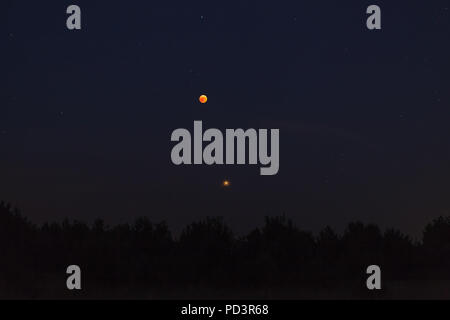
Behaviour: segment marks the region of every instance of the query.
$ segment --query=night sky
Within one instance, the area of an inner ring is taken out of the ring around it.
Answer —
[[[25,216],[38,223],[68,218],[89,221],[101,216],[110,224],[129,222],[144,215],[155,221],[165,220],[174,231],[204,216],[223,216],[238,233],[262,224],[264,216],[286,214],[300,227],[314,232],[328,224],[340,230],[351,220],[376,223],[384,227],[395,227],[419,237],[423,224],[450,211],[450,1],[246,1],[37,1],[7,0],[0,4],[0,72],[0,198],[18,206]],[[280,128],[280,170],[276,176],[260,176],[259,165],[175,166],[170,159],[172,130],[185,127],[192,132],[194,120],[202,120],[204,128]],[[366,7],[372,4],[380,5],[382,14],[382,30],[369,31],[366,27]],[[82,9],[82,31],[69,31],[66,27],[66,9],[72,3]],[[199,94],[208,94],[208,104],[198,103]],[[233,183],[225,189],[220,185],[225,178]]]

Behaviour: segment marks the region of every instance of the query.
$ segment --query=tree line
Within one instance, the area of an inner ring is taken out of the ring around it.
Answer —
[[[413,241],[410,237],[395,229],[380,230],[377,225],[351,222],[342,234],[338,234],[331,227],[326,227],[315,235],[297,227],[286,216],[266,217],[263,225],[242,236],[236,236],[221,218],[208,218],[187,225],[177,238],[172,235],[166,223],[154,223],[145,217],[138,218],[133,224],[121,224],[111,227],[105,225],[104,221],[98,219],[91,225],[75,220],[37,225],[29,221],[16,209],[6,203],[0,202],[0,296],[13,292],[20,295],[39,294],[47,290],[63,290],[66,267],[73,264],[79,265],[83,271],[84,288],[127,288],[137,290],[149,288],[167,290],[182,288],[225,288],[230,290],[298,287],[325,288],[343,285],[348,286],[357,285],[367,277],[365,270],[368,265],[377,264],[383,269],[383,279],[394,281],[450,277],[446,271],[450,266],[450,217],[439,217],[425,226],[421,241]]]

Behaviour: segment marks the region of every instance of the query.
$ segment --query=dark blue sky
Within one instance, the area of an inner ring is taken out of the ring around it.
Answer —
[[[450,1],[415,2],[407,1],[132,1],[3,1],[1,7],[0,168],[0,198],[15,203],[32,221],[57,220],[66,217],[87,220],[102,217],[110,223],[129,221],[140,215],[146,215],[156,221],[165,220],[175,229],[203,216],[224,216],[239,232],[258,225],[264,216],[285,213],[306,229],[316,230],[328,224],[340,228],[353,219],[397,227],[417,236],[425,222],[450,210],[450,43]],[[277,176],[259,176],[259,166],[173,166],[170,160],[170,133],[177,128],[192,128],[194,120],[202,120],[205,128],[280,128],[280,170]],[[382,11],[382,31],[368,31],[365,25],[366,9],[369,4],[378,4]],[[75,3],[82,8],[82,31],[66,30],[66,7]],[[209,103],[201,106],[196,99],[200,93],[208,93]],[[225,177],[232,181],[232,188],[222,189],[219,184]]]

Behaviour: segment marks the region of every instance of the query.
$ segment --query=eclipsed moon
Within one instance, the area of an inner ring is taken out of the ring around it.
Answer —
[[[206,103],[208,99],[206,95],[201,95],[199,98],[200,103],[204,104],[205,103]]]

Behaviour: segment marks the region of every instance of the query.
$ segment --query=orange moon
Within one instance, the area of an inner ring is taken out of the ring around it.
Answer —
[[[227,187],[231,185],[229,184],[231,184],[229,180],[225,180],[222,182],[222,186]]]
[[[206,95],[201,95],[199,98],[200,103],[204,104],[205,103],[206,103],[208,99]]]

